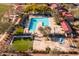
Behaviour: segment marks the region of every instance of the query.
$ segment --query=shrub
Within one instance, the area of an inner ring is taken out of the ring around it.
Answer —
[[[47,51],[44,51],[40,50],[42,51],[36,50],[31,51],[34,53],[38,53],[47,54]]]
[[[48,53],[49,53],[51,49],[48,47],[46,49],[47,54]]]
[[[22,27],[18,27],[16,30],[15,34],[22,34],[24,30]]]

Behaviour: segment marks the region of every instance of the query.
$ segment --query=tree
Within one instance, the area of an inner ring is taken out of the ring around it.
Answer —
[[[56,22],[59,26],[60,22],[59,19],[61,16],[58,11],[58,10],[54,8],[52,11],[53,11],[53,14]]]
[[[51,28],[47,26],[48,27],[40,27],[39,30],[43,35],[45,37],[46,37],[47,40],[51,40],[49,39],[49,35],[51,32]]]
[[[60,5],[67,9],[72,9],[76,7],[73,3],[63,3]]]
[[[33,12],[34,13],[38,12],[41,13],[39,12],[43,13],[53,11],[45,4],[29,4],[31,5],[26,5],[24,9],[24,12],[27,13]]]

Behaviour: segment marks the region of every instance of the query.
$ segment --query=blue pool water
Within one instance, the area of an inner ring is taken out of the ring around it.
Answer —
[[[29,31],[31,32],[35,31],[38,23],[39,22],[41,21],[42,22],[42,26],[49,26],[49,23],[48,18],[31,18],[31,20],[29,26]]]

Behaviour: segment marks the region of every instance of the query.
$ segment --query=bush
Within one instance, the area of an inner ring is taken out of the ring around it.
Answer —
[[[47,54],[48,53],[49,53],[51,49],[48,47],[46,49]]]
[[[51,12],[53,11],[45,4],[44,5],[42,4],[31,4],[29,5],[25,5],[24,12],[26,13],[33,12],[37,13],[36,12],[42,13]]]
[[[72,54],[78,54],[78,52],[76,51],[70,51],[67,53]]]
[[[22,34],[24,30],[22,27],[18,27],[16,30],[15,34]]]
[[[58,50],[59,49],[55,49],[50,52],[53,54],[66,54],[66,52]]]
[[[47,54],[47,52],[46,51],[42,51],[41,49],[41,51],[35,50],[31,51],[34,53],[38,53]]]

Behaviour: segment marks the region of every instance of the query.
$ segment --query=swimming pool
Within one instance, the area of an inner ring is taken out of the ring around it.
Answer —
[[[31,20],[29,26],[29,30],[30,32],[34,32],[35,31],[38,24],[38,22],[42,22],[42,26],[49,26],[49,23],[48,18],[31,18]]]

